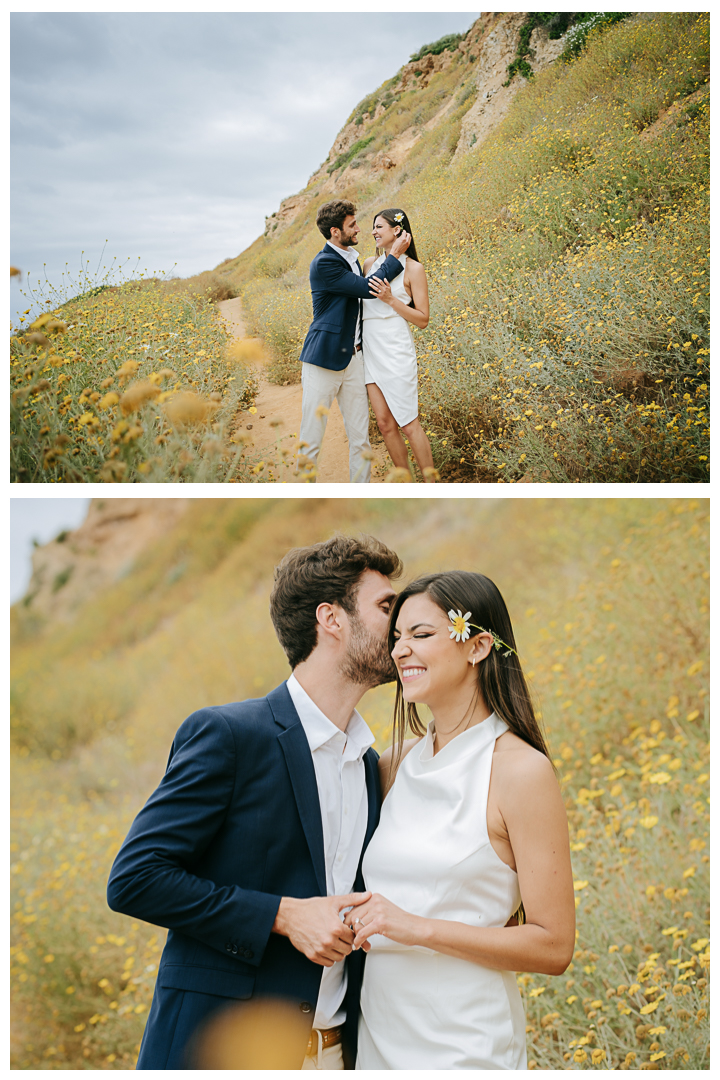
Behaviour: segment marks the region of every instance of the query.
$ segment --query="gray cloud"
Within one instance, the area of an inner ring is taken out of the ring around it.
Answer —
[[[78,269],[81,250],[96,261],[106,238],[111,256],[141,258],[143,267],[192,275],[240,252],[262,232],[265,215],[273,212],[282,198],[301,189],[328,152],[335,135],[359,100],[392,74],[424,43],[470,26],[477,13],[392,13],[385,14],[221,13],[16,13],[11,16],[12,152],[12,262],[37,277],[44,263],[52,280],[67,263],[72,272]]]

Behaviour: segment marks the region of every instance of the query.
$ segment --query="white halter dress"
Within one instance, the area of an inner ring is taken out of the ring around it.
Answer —
[[[433,757],[433,729],[407,753],[382,810],[380,822],[363,859],[365,886],[406,910],[424,917],[457,921],[478,927],[502,927],[521,903],[516,873],[502,861],[489,842],[486,811],[495,740],[508,729],[506,724],[494,715],[457,736]],[[370,1070],[526,1069],[525,1016],[514,972],[494,970],[420,946],[404,946],[374,934],[367,957],[362,992],[357,1069]]]
[[[418,417],[418,386],[416,353],[412,334],[408,322],[394,311],[388,304],[380,300],[363,300],[362,342],[365,371],[365,383],[376,383],[381,391],[394,418],[401,427]],[[392,295],[408,306],[412,299],[404,289],[404,272],[407,256],[402,254],[399,258],[404,271],[390,282]],[[375,260],[370,271],[371,274],[386,260],[384,254]]]

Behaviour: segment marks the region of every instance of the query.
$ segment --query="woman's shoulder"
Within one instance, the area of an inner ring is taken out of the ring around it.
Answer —
[[[410,257],[406,257],[405,266],[405,274],[409,273],[411,277],[416,276],[425,275],[425,272],[423,264],[416,260]]]
[[[510,731],[506,731],[496,741],[493,762],[493,770],[497,779],[514,788],[519,785],[556,783],[554,768],[547,756]]]

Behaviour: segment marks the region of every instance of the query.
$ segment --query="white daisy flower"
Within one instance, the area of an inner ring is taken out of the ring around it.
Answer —
[[[447,613],[452,625],[448,627],[451,637],[458,642],[464,642],[470,637],[470,626],[469,621],[471,618],[471,612],[468,612],[463,615],[459,612],[452,610]]]

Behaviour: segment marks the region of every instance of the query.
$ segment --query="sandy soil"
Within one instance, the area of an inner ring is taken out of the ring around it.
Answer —
[[[243,413],[243,428],[251,430],[255,451],[261,454],[267,449],[268,456],[277,457],[277,441],[281,439],[281,445],[289,450],[294,449],[300,426],[302,394],[301,385],[279,386],[268,382],[263,367],[259,364],[254,371],[259,384],[259,392],[255,402],[258,412],[250,417]],[[318,483],[349,483],[348,444],[339,408],[336,401],[332,405],[318,461]],[[217,306],[224,321],[237,340],[247,337],[241,310],[240,298],[218,302]],[[373,466],[371,483],[381,483],[383,474],[392,463],[383,447],[375,449],[379,462]],[[278,479],[291,483],[303,482],[289,464]]]

